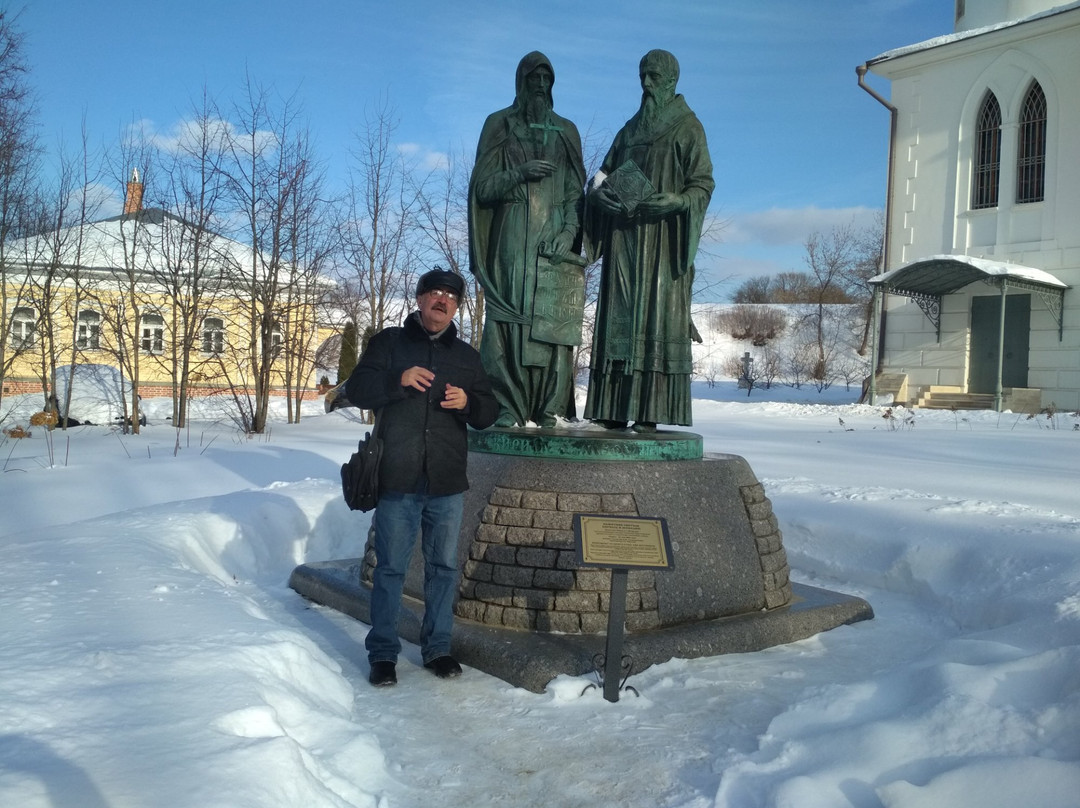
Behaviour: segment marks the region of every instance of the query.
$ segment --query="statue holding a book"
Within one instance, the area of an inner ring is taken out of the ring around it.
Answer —
[[[680,68],[673,54],[657,49],[643,56],[638,69],[643,92],[640,110],[618,132],[586,197],[584,231],[587,260],[603,259],[585,416],[609,428],[626,428],[632,421],[635,432],[655,432],[657,423],[691,426],[690,380],[692,369],[691,339],[701,340],[691,320],[690,302],[694,277],[694,261],[713,187],[712,165],[703,128],[681,95],[675,93]]]
[[[516,95],[513,104],[488,116],[480,136],[469,189],[469,232],[470,268],[484,290],[485,320],[480,353],[500,408],[496,427],[557,426],[557,418],[573,416],[573,351],[581,341],[584,300],[584,263],[581,252],[581,213],[585,182],[580,136],[574,124],[553,111],[552,91],[555,75],[551,63],[542,53],[534,52],[522,58],[516,73]]]

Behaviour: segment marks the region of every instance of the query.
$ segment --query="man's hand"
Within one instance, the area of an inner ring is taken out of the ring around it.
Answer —
[[[446,385],[444,398],[440,406],[445,409],[462,410],[466,407],[468,400],[467,394],[462,388],[451,385],[448,382]]]
[[[660,192],[654,194],[637,205],[636,210],[642,217],[654,219],[666,217],[684,211],[687,207],[687,201],[679,194],[668,192]]]
[[[542,179],[553,174],[557,168],[556,164],[548,160],[540,159],[535,159],[524,163],[518,168],[526,181],[533,181]]]
[[[413,366],[404,371],[401,377],[401,386],[415,389],[421,392],[426,391],[430,386],[436,375],[430,370],[420,366]]]

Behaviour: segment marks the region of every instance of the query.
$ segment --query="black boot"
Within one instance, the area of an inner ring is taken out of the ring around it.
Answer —
[[[376,687],[383,687],[395,685],[397,683],[396,670],[396,663],[391,661],[377,661],[370,664],[369,683]]]

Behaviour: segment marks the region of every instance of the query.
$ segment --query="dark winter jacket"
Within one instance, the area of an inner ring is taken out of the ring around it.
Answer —
[[[354,406],[377,411],[383,447],[380,475],[380,490],[410,493],[417,491],[425,478],[431,495],[455,494],[467,489],[467,424],[477,429],[489,427],[497,418],[498,406],[477,350],[456,337],[456,326],[452,323],[438,338],[432,338],[422,326],[417,312],[407,318],[403,326],[384,329],[373,337],[346,383],[345,392]],[[421,366],[434,372],[435,378],[430,388],[423,392],[400,385],[403,372],[412,366]],[[464,410],[451,410],[440,407],[447,383],[463,389],[469,400]]]

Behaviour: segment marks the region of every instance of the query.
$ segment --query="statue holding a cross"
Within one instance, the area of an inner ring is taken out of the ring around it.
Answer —
[[[585,177],[580,136],[574,124],[553,111],[554,70],[545,55],[534,51],[523,58],[517,69],[515,103],[487,117],[480,137],[469,189],[470,268],[484,290],[485,320],[481,354],[501,409],[496,427],[525,426],[529,421],[543,427],[556,427],[556,418],[573,416],[573,349],[580,343],[584,285],[581,251],[581,217]]]

